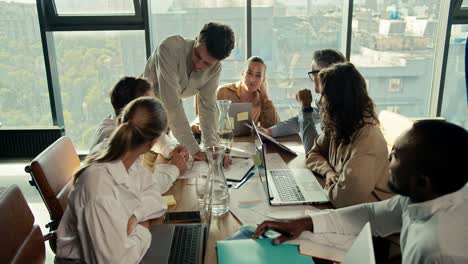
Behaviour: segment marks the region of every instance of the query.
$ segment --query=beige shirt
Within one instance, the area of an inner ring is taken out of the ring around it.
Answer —
[[[262,127],[270,127],[274,125],[280,121],[279,116],[272,102],[261,90],[256,90],[254,100],[250,103],[252,103],[252,117],[255,123],[261,122],[260,123]],[[234,103],[244,103],[241,99],[240,95],[241,89],[240,82],[222,85],[218,88],[217,95],[218,100],[230,100]]]
[[[218,144],[219,140],[217,133],[217,122],[216,91],[219,81],[221,66],[219,62],[202,72],[191,72],[191,55],[194,41],[182,38],[181,36],[172,36],[164,39],[147,62],[143,75],[146,78],[152,83],[156,96],[162,101],[168,113],[168,121],[170,129],[178,141],[188,147],[191,154],[197,153],[200,149],[191,131],[182,102],[182,98],[190,97],[198,94],[199,106],[200,125],[203,132],[203,141],[205,145],[214,145]]]
[[[327,172],[331,172],[335,178],[335,183],[327,188],[330,199],[333,205],[338,208],[368,202],[378,201],[375,196],[375,191],[382,191],[388,194],[390,193],[387,185],[389,176],[389,165],[387,144],[381,131],[377,125],[367,124],[354,134],[349,144],[337,144],[323,133],[321,133],[311,150],[307,155],[306,166],[314,172],[324,176]]]

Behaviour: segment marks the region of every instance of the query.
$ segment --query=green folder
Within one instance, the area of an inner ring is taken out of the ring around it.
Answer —
[[[245,263],[267,263],[271,264],[278,263],[313,264],[314,262],[310,256],[304,256],[299,254],[297,245],[291,245],[287,244],[275,245],[272,244],[272,239],[264,238],[266,239],[252,239],[230,240],[217,241],[217,246],[218,264],[227,264],[234,263],[238,264]]]

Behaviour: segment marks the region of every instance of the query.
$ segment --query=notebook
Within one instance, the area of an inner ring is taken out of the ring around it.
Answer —
[[[277,245],[273,245],[272,239],[266,238],[264,239],[254,239],[229,240],[217,241],[217,247],[218,263],[228,264],[233,263],[239,264],[256,263],[269,263],[273,264],[278,263],[313,264],[314,263],[311,257],[300,255],[298,251],[298,246],[285,244]]]
[[[252,158],[244,159],[246,158],[232,158],[232,164],[227,168],[223,167],[223,171],[225,176],[227,180],[236,182],[240,182],[248,173],[254,166],[254,162]]]
[[[344,258],[342,263],[345,264],[361,263],[364,264],[375,264],[375,260],[373,244],[372,239],[372,234],[369,221],[368,223],[366,223],[349,250],[346,254]]]
[[[229,111],[229,115],[232,120],[233,124],[233,135],[236,136],[247,136],[251,134],[250,129],[245,126],[244,127],[244,123],[250,123],[252,120],[252,104],[250,103],[232,103],[230,106]]]

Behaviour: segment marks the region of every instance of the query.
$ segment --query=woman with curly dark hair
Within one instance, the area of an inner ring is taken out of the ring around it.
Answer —
[[[379,126],[379,122],[374,109],[374,104],[367,92],[365,80],[352,63],[339,63],[320,71],[319,80],[322,98],[320,99],[322,119],[322,132],[311,150],[307,155],[306,165],[314,172],[326,178],[326,187],[331,201],[335,207],[341,207],[368,202],[377,201],[376,191],[390,193],[387,186],[388,178],[388,151],[386,142]]]

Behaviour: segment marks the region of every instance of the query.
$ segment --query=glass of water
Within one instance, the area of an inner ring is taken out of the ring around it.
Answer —
[[[206,172],[201,172],[196,179],[196,193],[198,200],[198,204],[201,215],[202,214],[204,213],[204,197],[206,192],[208,177],[208,173]]]

